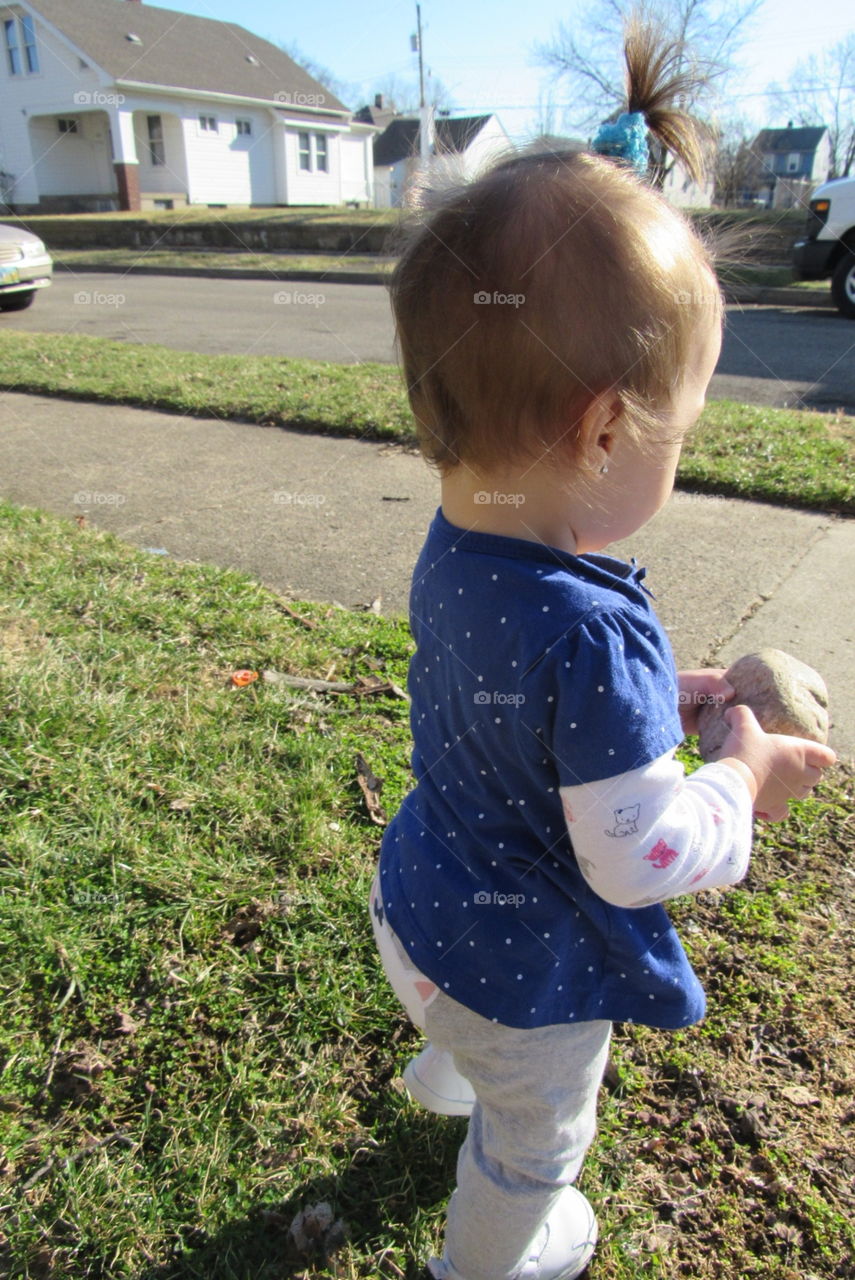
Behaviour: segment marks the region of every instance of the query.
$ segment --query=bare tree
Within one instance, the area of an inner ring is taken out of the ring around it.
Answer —
[[[418,113],[420,102],[420,94],[418,78],[389,74],[383,79],[376,91],[383,96],[384,104],[391,109],[400,114],[410,115]],[[425,101],[437,111],[452,109],[452,97],[450,92],[438,78],[429,73],[425,76]]]
[[[351,83],[346,82],[337,77],[328,69],[303,53],[295,42],[289,44],[283,43],[278,46],[298,65],[342,102],[355,101],[359,94],[358,87]]]
[[[758,177],[758,159],[752,148],[753,139],[756,131],[750,123],[744,120],[732,120],[718,124],[713,165],[714,189],[714,203],[723,208],[741,206],[745,193],[756,188]]]
[[[850,35],[818,56],[813,55],[797,64],[786,87],[772,85],[768,94],[774,109],[805,126],[825,125],[828,129],[831,153],[830,177],[848,176],[855,163],[855,33]]]
[[[591,134],[603,120],[623,108],[625,99],[622,55],[623,31],[632,11],[661,25],[669,41],[678,48],[686,69],[691,69],[698,87],[694,97],[682,105],[695,113],[705,110],[726,85],[748,27],[765,0],[656,0],[656,4],[639,4],[633,0],[594,0],[573,25],[561,23],[554,39],[534,47],[539,61],[551,70],[566,92],[566,112],[573,128]]]

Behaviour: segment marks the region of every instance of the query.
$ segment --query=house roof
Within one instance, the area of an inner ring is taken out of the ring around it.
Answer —
[[[374,166],[389,166],[418,153],[419,145],[418,139],[419,121],[417,117],[401,116],[392,120],[381,135],[376,139],[374,147]],[[482,116],[450,118],[441,116],[435,119],[436,153],[461,153],[467,148],[489,119],[489,115]]]
[[[392,120],[396,118],[397,114],[393,109],[368,105],[364,105],[354,112],[354,120],[373,125],[384,130]]]
[[[129,0],[26,0],[33,10],[65,35],[89,59],[117,81],[140,83],[270,101],[287,109],[303,104],[315,110],[350,113],[347,107],[281,49],[236,24],[181,13]],[[131,32],[139,38],[139,43],[128,39]],[[303,96],[311,100],[301,104]]]
[[[826,126],[809,127],[789,127],[778,129],[765,129],[760,131],[755,139],[754,150],[766,153],[791,152],[814,152],[826,131]]]

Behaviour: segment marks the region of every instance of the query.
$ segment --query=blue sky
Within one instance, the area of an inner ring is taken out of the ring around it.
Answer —
[[[529,5],[516,0],[422,0],[425,61],[451,94],[453,105],[461,111],[496,111],[511,136],[521,138],[536,131],[539,105],[549,87],[549,73],[535,63],[533,45],[551,38],[562,20],[566,23],[587,6],[587,0],[541,0]],[[370,99],[389,77],[416,79],[417,57],[410,50],[410,37],[415,28],[415,3],[390,0],[328,0],[316,6],[282,0],[247,0],[240,6],[232,0],[158,0],[159,7],[237,23],[278,44],[292,45],[355,89],[345,100],[353,108]],[[803,0],[765,0],[744,47],[738,93],[726,114],[745,116],[759,126],[787,122],[768,117],[763,91],[771,80],[784,81],[797,60],[837,42],[855,27],[852,0],[825,0],[813,5]]]

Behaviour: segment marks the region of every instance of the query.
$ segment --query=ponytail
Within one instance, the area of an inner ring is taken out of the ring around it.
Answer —
[[[708,129],[682,105],[675,104],[688,102],[704,80],[695,68],[683,66],[684,52],[680,42],[668,39],[662,25],[636,11],[628,20],[625,32],[624,51],[626,70],[627,108],[616,121],[603,123],[592,145],[595,151],[625,160],[640,172],[645,172],[649,164],[647,133],[664,150],[680,159],[693,181],[703,181],[704,165],[702,143]]]

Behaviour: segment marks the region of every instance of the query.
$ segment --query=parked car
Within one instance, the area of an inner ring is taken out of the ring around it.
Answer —
[[[801,279],[815,279],[830,278],[832,298],[839,311],[848,318],[855,319],[855,177],[833,179],[819,187],[812,195],[804,237],[795,243],[793,253],[795,270]]]
[[[0,311],[11,311],[22,310],[31,304],[37,291],[51,285],[53,264],[42,240],[32,233],[14,225],[0,224]]]

